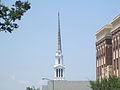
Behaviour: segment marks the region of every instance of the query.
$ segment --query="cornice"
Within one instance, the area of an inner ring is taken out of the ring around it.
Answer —
[[[111,23],[112,23],[112,24],[119,20],[120,20],[120,14],[119,14],[114,18],[113,19]]]
[[[100,29],[96,32],[96,35],[103,31],[107,29],[112,29],[112,24],[107,24],[105,25]]]

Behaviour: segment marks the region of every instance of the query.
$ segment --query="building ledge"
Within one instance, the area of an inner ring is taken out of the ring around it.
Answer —
[[[112,29],[112,24],[107,24],[105,25],[100,29],[96,32],[96,35],[103,31],[107,29]]]
[[[120,14],[119,14],[114,18],[113,19],[111,23],[115,23],[116,21],[120,20]]]

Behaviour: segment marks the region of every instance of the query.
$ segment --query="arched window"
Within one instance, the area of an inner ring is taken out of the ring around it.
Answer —
[[[58,69],[56,69],[56,77],[58,77]]]
[[[60,76],[60,68],[59,70],[59,78]]]
[[[63,69],[61,69],[61,77],[63,77]]]
[[[58,64],[60,64],[60,57],[58,60]]]

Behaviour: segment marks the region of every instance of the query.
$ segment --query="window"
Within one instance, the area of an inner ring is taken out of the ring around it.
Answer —
[[[59,78],[60,76],[60,68],[59,70]]]
[[[115,59],[114,62],[114,71],[116,67]]]
[[[63,69],[61,69],[61,77],[63,77]]]
[[[60,64],[60,57],[58,60],[58,64]]]
[[[58,69],[56,69],[56,77],[58,77]]]
[[[119,43],[119,47],[120,49],[120,45]]]
[[[98,56],[95,58],[98,59]]]
[[[114,46],[113,48],[113,52],[115,50]]]
[[[102,72],[101,68],[102,69],[100,66],[100,77],[102,74],[101,70]]]
[[[118,46],[116,46],[116,49],[118,49]]]
[[[118,70],[119,66],[118,58],[116,60],[117,64],[117,68]]]
[[[102,54],[105,56],[105,53]]]
[[[103,64],[102,67],[103,69]]]

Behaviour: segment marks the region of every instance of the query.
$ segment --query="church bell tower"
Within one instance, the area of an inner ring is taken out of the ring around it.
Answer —
[[[63,63],[63,57],[62,52],[61,39],[60,25],[60,16],[58,11],[58,25],[57,38],[57,46],[55,58],[54,72],[54,80],[64,80],[64,68],[65,70]]]

